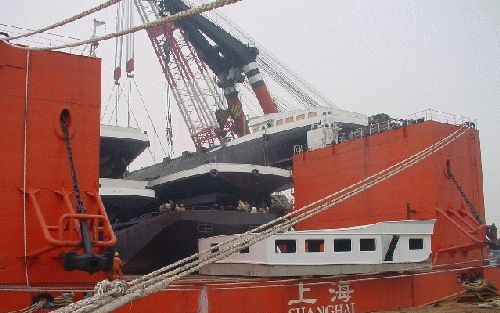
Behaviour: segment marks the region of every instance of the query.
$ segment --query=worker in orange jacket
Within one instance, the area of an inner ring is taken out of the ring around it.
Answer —
[[[122,279],[123,275],[123,270],[122,272],[123,264],[121,258],[120,260],[119,252],[115,252],[114,255],[112,267],[111,271],[108,274],[109,281],[117,280],[118,279]]]

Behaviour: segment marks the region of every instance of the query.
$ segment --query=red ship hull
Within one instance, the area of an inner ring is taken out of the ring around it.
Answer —
[[[387,275],[346,276],[342,277],[314,278],[259,279],[231,278],[191,278],[173,284],[167,289],[127,304],[115,312],[133,312],[198,313],[223,312],[260,313],[264,312],[277,313],[281,312],[296,313],[310,312],[333,313],[358,313],[373,312],[413,307],[432,303],[463,291],[463,287],[458,278],[464,274],[468,277],[478,275],[500,285],[500,270],[496,267],[474,267],[470,268],[438,270],[419,273],[406,273]],[[12,290],[16,286],[1,286],[0,293],[2,300],[2,311],[18,310],[31,305],[33,297],[43,292],[56,295],[64,291],[75,291],[75,300],[83,298],[84,292],[92,291],[91,287],[80,286],[80,288],[56,287],[43,287],[29,291],[24,286],[19,286],[19,290]],[[304,289],[301,293],[301,283]]]
[[[184,312],[195,313],[222,312],[261,313],[266,312],[277,313],[281,312],[296,313],[364,313],[413,307],[431,303],[462,291],[464,287],[457,280],[457,275],[477,273],[490,280],[500,283],[500,270],[488,268],[484,269],[475,268],[465,270],[428,272],[417,274],[372,275],[323,278],[294,278],[274,280],[252,279],[233,279],[228,281],[219,279],[191,280],[175,284],[169,289],[126,305],[116,312]],[[304,288],[301,293],[301,283]]]
[[[484,266],[486,253],[483,234],[466,207],[462,198],[446,175],[447,163],[484,220],[481,163],[478,133],[472,130],[455,142],[430,158],[366,192],[298,225],[298,229],[314,229],[353,226],[387,220],[416,219],[437,219],[433,243],[433,270],[419,273],[395,273],[304,278],[291,277],[283,279],[217,278],[191,278],[176,282],[167,289],[126,305],[118,312],[235,312],[258,313],[272,312],[307,313],[369,312],[422,305],[448,296],[463,290],[459,280],[464,277],[481,276],[500,284],[500,268]],[[58,241],[49,241],[42,222],[44,216],[47,224],[56,225],[65,212],[67,204],[60,195],[67,193],[74,198],[65,146],[58,130],[60,111],[68,108],[72,115],[74,153],[84,200],[92,214],[98,215],[99,196],[92,196],[98,189],[99,111],[99,60],[51,52],[33,52],[27,64],[27,51],[0,42],[0,119],[4,128],[0,140],[4,147],[0,181],[0,226],[4,233],[1,243],[0,270],[2,276],[0,285],[0,311],[20,310],[31,305],[34,298],[41,294],[59,295],[64,291],[73,291],[77,301],[105,276],[102,272],[90,275],[81,271],[65,272],[60,253],[79,250],[78,245],[58,246]],[[427,122],[295,156],[293,173],[297,208],[353,183],[409,156],[449,134],[456,126]],[[71,222],[57,228],[50,226],[48,230],[79,237]],[[40,191],[36,197],[22,192],[24,187]],[[41,210],[29,199],[38,199]],[[25,113],[27,99],[30,116]],[[27,141],[21,136],[27,129]],[[23,205],[23,195],[29,201]]]

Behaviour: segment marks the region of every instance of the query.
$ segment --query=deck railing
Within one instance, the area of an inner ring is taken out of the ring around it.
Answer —
[[[403,119],[391,119],[376,123],[371,123],[367,126],[354,130],[348,134],[341,134],[339,137],[339,143],[342,142],[366,137],[370,135],[410,125],[419,123],[430,120],[453,125],[458,125],[467,124],[473,128],[477,128],[477,120],[462,116],[430,109],[426,109],[409,115]]]
[[[407,120],[416,120],[420,119],[436,121],[438,122],[455,125],[461,125],[466,123],[470,123],[474,125],[474,128],[477,128],[477,119],[474,119],[459,115],[435,110],[431,109],[427,109],[422,111],[416,112],[407,116]]]
[[[391,130],[396,129],[410,125],[419,123],[430,120],[453,125],[458,125],[467,124],[473,128],[477,128],[477,120],[462,116],[430,109],[426,109],[409,115],[401,119],[396,119],[392,118],[381,122],[371,123],[368,126],[359,128],[347,133],[343,132],[339,132],[338,143],[363,138],[378,133]],[[302,146],[294,148],[294,154],[299,154],[303,152]]]

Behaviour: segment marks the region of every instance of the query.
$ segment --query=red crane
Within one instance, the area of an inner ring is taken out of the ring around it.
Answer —
[[[217,132],[218,124],[215,115],[216,109],[225,109],[224,99],[219,90],[207,67],[200,59],[197,52],[190,42],[186,39],[182,29],[171,23],[148,29],[147,32],[173,95],[196,148],[210,147],[216,144],[218,140]],[[158,3],[150,1],[133,0],[143,22],[148,22],[160,17]]]
[[[223,30],[201,15],[197,15],[174,24],[166,24],[148,29],[147,32],[166,78],[193,141],[197,149],[213,146],[218,142],[219,138],[230,133],[240,136],[246,133],[245,117],[235,84],[244,81],[243,72],[246,76],[265,114],[277,112],[277,108],[266,86],[257,66],[256,57],[258,53],[257,49],[249,47]],[[140,16],[144,23],[167,14],[173,14],[190,8],[181,1],[176,0],[159,2],[134,0]],[[224,90],[224,98],[220,94],[218,86]],[[217,83],[211,73],[215,74],[217,78]]]

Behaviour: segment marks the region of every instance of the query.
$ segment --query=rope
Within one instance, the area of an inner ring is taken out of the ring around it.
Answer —
[[[271,288],[291,286],[289,284],[295,284],[299,282],[304,282],[308,278],[292,279],[264,280],[252,281],[247,280],[243,281],[229,282],[213,283],[213,280],[199,281],[214,290],[233,290],[237,289],[241,290],[250,289]],[[447,269],[418,271],[410,273],[406,272],[402,274],[386,276],[375,276],[376,272],[357,275],[355,279],[340,276],[342,281],[351,283],[356,282],[363,282],[377,280],[391,280],[401,278],[420,276],[426,276],[439,273],[459,272],[481,268],[495,268],[495,265],[482,265],[480,266],[466,267]],[[304,283],[308,285],[315,286],[331,284],[331,279],[339,278],[339,276],[322,276],[313,278],[314,281]],[[202,285],[184,285],[180,286],[176,285],[176,291],[198,290],[204,286]],[[185,288],[187,287],[192,287],[192,289]]]
[[[304,207],[268,223],[260,226],[253,230],[240,235],[241,236],[251,235],[253,232],[257,232],[263,230],[268,227],[285,221],[289,218],[298,213],[303,212],[314,206],[348,190],[353,188],[358,185],[365,182],[404,163],[408,161],[413,157],[417,156],[422,155],[430,151],[436,146],[444,142],[449,139],[453,136],[457,134],[460,129],[459,129],[453,133],[449,136],[443,139],[432,146],[425,149],[411,157],[404,160],[378,173],[366,178],[359,182],[358,182],[324,198],[316,201]],[[210,252],[210,250],[206,250],[189,257],[188,257],[162,269],[153,272],[135,280],[130,283],[134,285],[149,279],[166,271],[176,267],[187,262],[197,258],[204,253]],[[238,240],[240,238],[236,237],[228,242],[233,242]]]
[[[285,230],[291,225],[306,219],[327,209],[334,205],[338,204],[367,189],[389,178],[403,170],[418,163],[426,158],[433,153],[441,149],[466,132],[464,130],[462,133],[441,145],[436,147],[428,152],[400,166],[393,171],[377,179],[358,188],[313,210],[304,213],[298,216],[294,217],[288,222],[278,226],[276,229],[272,229],[258,234],[254,234],[254,239],[242,241],[242,244],[233,245],[223,253],[216,253],[210,258],[187,271],[176,277],[175,276],[168,280],[172,281],[195,271],[214,260],[218,260],[235,252],[242,248],[250,245],[256,242],[280,231]],[[177,273],[180,270],[176,270],[171,273],[168,273],[162,276],[164,276]],[[166,277],[158,277],[157,281]],[[140,288],[144,289],[144,286],[139,286]],[[136,288],[131,288],[131,290],[138,289]],[[221,246],[227,243],[221,243]]]
[[[23,244],[24,252],[25,274],[26,283],[29,287],[28,265],[27,254],[27,229],[26,198],[27,176],[27,144],[28,122],[28,106],[29,102],[28,98],[29,94],[29,76],[30,54],[30,50],[27,50],[26,61],[25,91],[24,121],[24,134],[23,157]]]
[[[100,118],[100,122],[102,122],[104,117],[105,117],[110,101],[113,95],[113,92],[116,87],[115,83],[114,85],[113,83],[113,87],[111,91],[107,101],[106,102],[104,109],[105,110],[102,110],[103,113],[101,117]]]
[[[138,128],[140,129],[141,127],[139,125],[137,118],[136,118],[134,113],[131,107],[130,112],[135,122],[137,127]],[[148,145],[147,150],[148,150],[153,162],[155,162],[155,159],[153,154],[149,146]]]
[[[109,0],[107,2],[90,9],[74,16],[46,27],[36,30],[20,35],[13,37],[4,38],[0,38],[0,41],[8,41],[12,40],[26,37],[45,32],[46,31],[62,26],[80,19],[91,14],[106,8],[122,0]],[[37,49],[40,50],[46,50],[44,49]]]
[[[105,281],[98,282],[95,287],[93,292],[97,295],[104,295],[104,294],[112,292],[119,295],[124,294],[125,294],[128,289],[128,285],[125,281],[119,280],[112,282],[111,282],[107,280],[103,280]]]
[[[119,100],[124,92],[124,89],[120,87],[122,86],[119,84],[114,86],[116,86],[118,86],[116,90],[116,95],[115,102]],[[115,105],[111,111],[110,114],[110,116],[106,124],[106,125],[110,125],[111,121],[116,110],[117,106]],[[101,122],[103,121],[106,116],[107,110],[107,105],[106,107],[102,117],[101,118]],[[112,88],[114,89],[111,92],[112,94],[115,87]],[[110,96],[112,96],[111,94]],[[116,124],[115,126],[117,126]]]
[[[42,300],[42,301],[37,302],[28,307],[24,308],[19,310],[6,312],[7,313],[33,313],[41,309],[42,309],[46,302],[46,300]]]
[[[20,310],[16,311],[6,312],[9,313],[33,313],[38,311],[43,308],[46,302],[47,302],[45,299],[35,303],[30,306]]]
[[[444,145],[441,147],[436,147],[438,148],[434,151],[429,151],[432,153],[438,150],[438,149],[442,149],[440,148],[444,147]],[[422,155],[422,159],[428,156],[429,155]],[[404,169],[404,168],[400,169],[399,170],[398,172]],[[383,178],[386,179],[390,176],[385,177],[387,178]],[[452,139],[454,140],[457,138]],[[329,202],[328,207],[330,204]],[[421,160],[416,160],[419,161]],[[413,164],[408,164],[411,165]],[[392,174],[393,175],[396,173]],[[376,181],[375,183],[377,183]],[[458,136],[457,137],[458,139]],[[293,224],[293,221],[292,222]]]
[[[394,165],[366,178],[330,195],[309,204],[293,212],[289,213],[266,224],[264,224],[248,232],[241,234],[243,236],[264,230],[270,226],[280,223],[287,220],[297,213],[303,212],[314,206],[315,206],[329,199],[361,184],[398,166],[411,159],[412,157],[421,155],[431,150],[435,146],[440,144],[458,133],[460,129],[457,130],[445,138],[437,142],[433,145],[402,161]],[[203,253],[211,252],[206,250],[176,262],[168,266],[136,279],[131,282],[131,284],[136,284],[140,282],[151,278],[173,268],[197,258]],[[237,240],[236,237],[229,242],[233,242]]]
[[[82,45],[85,45],[107,40],[136,32],[145,29],[162,25],[166,23],[170,23],[190,16],[199,14],[219,8],[231,4],[238,2],[243,0],[215,0],[215,1],[174,14],[148,23],[126,29],[121,31],[98,37],[57,46],[47,47],[19,47],[21,48],[33,50],[54,50],[74,47]],[[13,39],[12,37],[7,39]],[[113,0],[118,1],[120,0]]]
[[[153,131],[157,138],[161,148],[166,156],[168,156],[169,155],[165,149],[159,135],[157,130],[156,129],[155,124],[152,119],[149,111],[146,105],[143,97],[135,80],[134,78],[133,81],[139,96],[142,104],[145,110],[147,116],[152,126]]]
[[[306,210],[312,206],[322,202],[322,201],[326,200],[347,190],[350,189],[364,181],[366,181],[378,175],[387,170],[385,170],[378,173],[367,178],[362,181],[352,185],[340,191],[326,197],[317,201],[298,210],[294,212],[290,213],[267,224],[265,224],[251,231],[256,232],[262,230],[270,225],[275,224],[293,216],[293,215]],[[206,250],[192,256],[183,260],[181,260],[162,270],[165,271],[168,267],[172,268],[180,264],[188,261],[198,257],[204,253],[209,252],[209,250]],[[142,278],[140,278],[132,282],[132,284],[138,283],[142,280],[148,279],[152,276],[160,274],[162,269],[154,272]],[[247,235],[252,233],[248,232],[241,236]],[[232,241],[238,240],[236,238]],[[399,164],[403,162],[397,163]]]
[[[451,134],[432,145],[400,162],[387,168],[344,189],[284,216],[292,218],[260,233],[253,233],[247,232],[203,251],[143,277],[130,282],[128,291],[117,297],[118,282],[116,288],[112,288],[109,292],[96,295],[92,298],[86,299],[62,309],[56,312],[88,312],[92,311],[99,312],[108,312],[118,308],[127,303],[164,289],[172,282],[196,271],[206,265],[222,259],[241,249],[249,246],[272,235],[287,229],[292,225],[324,211],[386,180],[404,170],[419,163],[438,151],[442,149],[463,135],[469,129],[464,125]],[[279,218],[252,231],[259,230],[274,224],[284,218]],[[161,273],[199,257],[200,259],[184,265],[170,272]],[[322,202],[324,203],[310,210],[307,209]],[[343,193],[356,185],[360,186],[348,192]],[[340,194],[340,196],[329,201],[325,201]]]
[[[200,290],[204,285],[214,290],[239,289],[248,289],[280,287],[287,286],[288,283],[297,283],[303,281],[314,280],[306,284],[315,285],[329,284],[332,282],[326,280],[338,278],[338,276],[318,276],[313,279],[296,277],[290,278],[263,279],[255,280],[249,279],[242,277],[230,277],[232,278],[217,277],[217,279],[209,278],[201,278],[187,279],[177,284],[172,284],[167,291],[191,291]],[[344,281],[354,282],[367,281],[379,279],[391,279],[404,277],[421,276],[425,276],[437,273],[443,273],[461,271],[466,271],[481,268],[496,268],[496,265],[481,265],[462,267],[448,267],[480,262],[484,260],[478,259],[464,262],[456,262],[437,265],[431,269],[419,270],[409,273],[397,275],[391,275],[383,277],[372,277],[377,272],[358,274],[355,279],[344,279]],[[53,286],[42,286],[26,288],[22,285],[20,286],[0,286],[0,291],[17,292],[21,291],[28,292],[59,292],[63,293],[70,292],[78,292],[82,293],[92,291],[92,289],[82,289],[66,286],[58,288],[53,288]]]
[[[81,40],[81,39],[74,37],[69,36],[65,36],[53,33],[45,33],[48,35],[65,39],[76,40]],[[34,31],[33,29],[25,28],[7,24],[0,23],[0,26],[2,26],[16,29],[26,31]],[[52,40],[60,42],[64,42],[64,43],[68,42],[67,40],[65,41],[61,39],[54,39],[50,37],[46,37],[40,36],[38,37],[44,39],[48,40]],[[10,37],[5,40],[10,40],[13,38],[11,37]],[[20,30],[15,32],[21,34]]]
[[[303,211],[305,209],[311,206],[312,205],[309,205],[301,209],[297,210],[297,212]],[[297,213],[295,212],[289,214],[288,213],[286,217],[289,217]],[[320,200],[316,202],[320,202],[325,199],[331,197],[331,195],[330,195],[321,200]],[[341,191],[334,194],[342,193],[341,192],[343,191],[350,188],[351,187],[348,187]],[[254,230],[253,231],[259,230],[259,228],[262,229],[262,227],[260,227]],[[350,185],[353,186],[358,184],[360,183],[355,183],[357,184]],[[380,174],[382,172],[380,172],[376,174]],[[203,251],[205,252],[209,251],[208,249],[207,251]],[[371,177],[375,176],[377,175],[374,175]],[[270,224],[272,223],[268,223],[268,225]],[[265,226],[264,224],[263,226]],[[424,156],[425,158],[425,155]],[[247,233],[248,235],[248,232]]]

